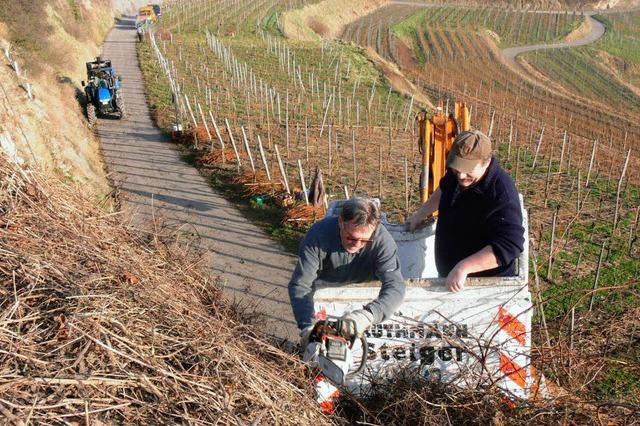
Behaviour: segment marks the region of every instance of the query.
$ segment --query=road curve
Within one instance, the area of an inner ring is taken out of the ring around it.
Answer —
[[[605,32],[605,26],[600,22],[589,15],[585,16],[585,17],[591,29],[584,37],[574,41],[549,44],[538,44],[525,46],[521,46],[502,49],[502,53],[507,64],[524,72],[524,69],[516,62],[516,57],[521,54],[537,50],[555,49],[581,46],[593,43],[602,37]]]
[[[586,22],[590,27],[590,31],[582,37],[580,39],[550,44],[538,44],[506,48],[501,50],[502,58],[505,64],[525,77],[537,83],[536,79],[515,59],[521,54],[537,50],[555,49],[581,46],[593,43],[601,38],[605,33],[606,29],[604,25],[593,17],[593,15],[600,14],[604,14],[621,13],[627,11],[632,11],[640,9],[640,8],[632,8],[624,10],[620,9],[594,10],[585,11],[582,13],[585,18]],[[475,8],[472,6],[440,4],[428,4],[402,0],[394,0],[389,3],[395,4],[427,8],[431,8],[447,6],[452,6],[464,8]],[[543,10],[520,10],[520,12],[547,14],[552,14],[565,13],[565,11]]]
[[[297,331],[288,299],[287,287],[296,257],[286,254],[285,250],[249,221],[226,199],[214,191],[194,167],[184,162],[174,144],[159,131],[153,123],[145,100],[145,90],[136,52],[136,34],[132,19],[125,18],[116,25],[109,34],[103,47],[103,58],[111,59],[116,71],[123,77],[123,87],[128,116],[121,120],[104,118],[98,121],[96,132],[100,139],[105,163],[115,185],[120,191],[123,210],[130,212],[136,225],[148,230],[159,217],[183,232],[196,235],[200,243],[207,251],[206,260],[210,266],[212,274],[225,280],[225,295],[264,315],[264,329],[279,338],[297,339]]]
[[[569,10],[517,9],[510,9],[507,11],[516,12],[546,14],[564,14],[568,12],[590,16],[598,14],[613,14],[629,12],[640,10],[640,6],[636,7],[604,9],[582,10],[569,11]],[[389,4],[395,4],[413,6],[420,8],[434,8],[451,7],[463,9],[487,9],[487,7],[480,7],[476,5],[470,5],[451,3],[426,3],[407,0],[392,0],[382,6]],[[490,8],[502,10],[504,8],[497,6],[490,7]]]

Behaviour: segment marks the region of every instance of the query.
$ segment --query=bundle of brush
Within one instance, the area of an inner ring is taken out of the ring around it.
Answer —
[[[212,151],[203,152],[199,157],[197,161],[198,165],[211,165],[232,164],[236,164],[236,158],[234,153],[232,150],[226,149],[223,151],[220,149],[215,149]]]
[[[303,202],[297,202],[286,209],[283,218],[282,223],[299,227],[303,227],[323,218],[326,213],[326,211],[323,205],[314,206],[311,204],[307,205]]]
[[[51,178],[18,168],[0,156],[0,348],[0,413],[9,423],[76,424],[277,424],[281,425],[326,424],[330,421],[319,412],[309,390],[312,381],[304,366],[294,357],[269,344],[240,321],[239,315],[223,299],[215,281],[200,268],[199,259],[169,237],[156,234],[141,238],[119,214],[109,214],[97,208],[80,188],[72,188]]]
[[[251,171],[246,171],[234,177],[232,181],[233,183],[243,185],[243,191],[249,196],[268,194],[282,191],[284,187],[284,183],[273,178],[270,180],[265,171],[257,170],[255,173]]]

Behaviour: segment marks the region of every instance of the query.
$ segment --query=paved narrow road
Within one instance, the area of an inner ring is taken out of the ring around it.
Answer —
[[[226,283],[225,292],[228,297],[265,315],[265,330],[281,338],[298,338],[290,307],[286,288],[296,257],[286,254],[281,246],[273,241],[262,231],[243,217],[233,205],[213,190],[195,168],[185,163],[176,148],[153,124],[145,101],[144,86],[136,52],[136,35],[133,19],[124,19],[109,34],[103,48],[103,57],[111,59],[116,71],[122,76],[128,116],[123,120],[101,118],[97,125],[97,134],[100,138],[107,167],[121,193],[123,209],[132,212],[136,224],[148,229],[154,219],[163,218],[168,223],[199,235],[202,243],[209,250],[208,259],[213,275],[222,277]]]
[[[602,37],[605,32],[605,26],[588,14],[585,18],[590,26],[590,31],[581,38],[573,41],[548,44],[539,44],[507,48],[502,50],[502,52],[507,63],[511,66],[524,72],[526,72],[516,60],[517,56],[524,53],[539,50],[553,49],[582,46],[593,43]]]

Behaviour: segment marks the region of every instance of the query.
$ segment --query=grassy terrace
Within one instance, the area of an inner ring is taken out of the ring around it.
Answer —
[[[619,59],[617,71],[621,72],[623,79],[634,85],[640,85],[640,43],[640,11],[619,14],[601,15],[595,17],[605,24],[607,31],[604,37],[596,44],[596,48],[603,50]]]
[[[541,43],[547,43],[561,40],[581,24],[583,18],[571,12],[555,14],[511,11],[506,9],[488,8],[475,9],[469,8],[442,7],[424,9],[414,14],[407,19],[393,26],[392,31],[400,37],[410,40],[414,39],[416,29],[445,29],[451,31],[479,31],[487,28],[499,37],[498,43],[499,47],[505,47]]]
[[[562,49],[536,52],[525,55],[525,59],[533,64],[535,68],[556,83],[561,85],[566,89],[584,98],[609,105],[617,103],[618,107],[634,113],[640,113],[640,97],[626,85],[615,77],[610,66],[603,64],[603,59],[599,57],[597,48],[568,48]]]

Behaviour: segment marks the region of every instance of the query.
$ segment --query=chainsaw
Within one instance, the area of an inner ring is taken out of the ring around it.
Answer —
[[[317,366],[328,379],[337,385],[344,385],[348,377],[352,377],[362,372],[366,364],[367,354],[367,343],[366,336],[359,337],[346,335],[341,331],[345,329],[344,323],[351,320],[340,318],[330,318],[316,323],[309,337],[309,342],[302,357],[304,361]],[[359,340],[361,344],[362,354],[358,367],[353,372],[354,362],[353,355],[354,343]]]

